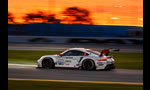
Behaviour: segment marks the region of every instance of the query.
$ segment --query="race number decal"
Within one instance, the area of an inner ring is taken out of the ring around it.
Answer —
[[[61,59],[59,60],[58,61],[59,66],[60,65],[64,65],[64,61],[65,60]]]

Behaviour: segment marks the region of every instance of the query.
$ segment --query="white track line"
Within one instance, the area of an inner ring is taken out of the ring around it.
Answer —
[[[23,64],[16,64],[8,63],[8,66],[15,66],[28,67],[37,67],[37,65],[33,65]]]

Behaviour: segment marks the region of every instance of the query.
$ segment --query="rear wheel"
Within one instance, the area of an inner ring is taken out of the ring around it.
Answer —
[[[87,59],[88,60],[84,60],[82,64],[82,69],[85,70],[94,70],[95,69],[95,65],[93,60]]]
[[[54,63],[52,59],[50,58],[45,58],[44,60],[43,58],[42,64],[42,68],[54,68]]]

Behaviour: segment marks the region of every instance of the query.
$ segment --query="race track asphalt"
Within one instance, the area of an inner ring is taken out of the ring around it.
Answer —
[[[143,70],[137,70],[119,69],[115,69],[111,71],[93,71],[75,70],[57,69],[37,69],[36,67],[32,67],[28,66],[29,67],[23,66],[8,66],[8,78],[12,78],[27,79],[33,79],[50,80],[64,80],[81,81],[90,81],[107,82],[124,82],[139,83],[143,83]]]

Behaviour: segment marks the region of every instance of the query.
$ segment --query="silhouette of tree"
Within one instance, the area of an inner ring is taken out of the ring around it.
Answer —
[[[8,12],[8,23],[14,23],[14,17],[12,13]]]
[[[39,11],[36,13],[29,13],[27,14],[22,18],[26,21],[24,22],[30,23],[28,22],[33,22],[37,21],[41,22],[45,22],[46,19],[44,15],[44,12]]]
[[[63,22],[67,23],[68,24],[93,24],[92,21],[92,19],[90,17],[90,12],[88,10],[76,7],[71,7],[67,8],[65,11],[61,12],[63,13],[65,18],[64,17]]]
[[[61,20],[60,19],[56,19],[55,16],[55,14],[51,14],[47,16],[47,20],[49,20],[47,22],[54,24],[60,24],[61,22]]]
[[[40,21],[38,22],[47,23],[56,24],[60,24],[60,22],[61,20],[55,18],[55,14],[49,14],[47,15],[43,12],[39,11],[36,13],[29,13],[24,17],[22,18],[24,19],[26,23],[33,22],[31,23],[35,22]]]

